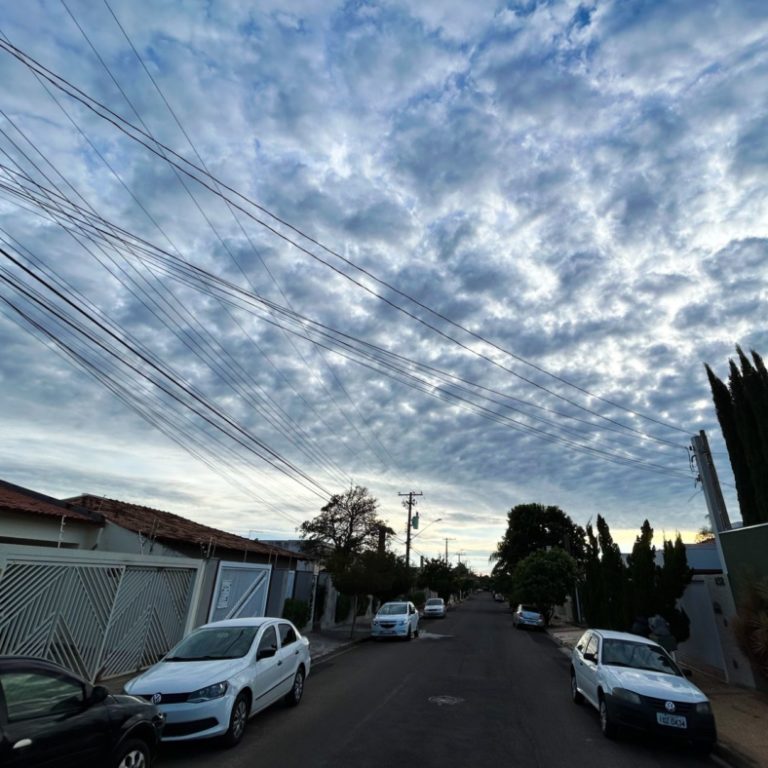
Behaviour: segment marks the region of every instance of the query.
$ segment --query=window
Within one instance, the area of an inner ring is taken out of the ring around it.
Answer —
[[[78,711],[83,706],[85,699],[84,687],[79,681],[35,672],[20,672],[5,672],[0,678],[10,722]]]
[[[597,657],[599,642],[599,638],[594,634],[590,639],[584,653],[585,657],[588,654],[594,654],[595,660]]]
[[[279,623],[279,629],[280,639],[282,648],[297,641],[297,636],[292,626],[286,623]]]
[[[268,650],[275,652],[277,651],[277,636],[274,626],[268,626],[265,630],[259,642],[257,654],[257,658],[263,651]]]

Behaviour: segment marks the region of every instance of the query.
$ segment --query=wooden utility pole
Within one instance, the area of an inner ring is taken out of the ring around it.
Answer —
[[[408,498],[407,506],[408,510],[406,544],[406,567],[408,572],[410,565],[411,532],[412,508],[414,504],[414,496],[423,496],[422,492],[410,491],[406,493],[398,493],[398,496],[407,496]]]

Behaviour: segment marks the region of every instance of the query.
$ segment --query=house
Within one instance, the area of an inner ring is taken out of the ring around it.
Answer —
[[[169,512],[88,494],[62,501],[0,480],[0,615],[0,654],[27,654],[48,657],[93,680],[131,672],[153,663],[193,627],[207,621],[236,616],[281,615],[286,597],[293,597],[297,564],[304,568],[309,556],[228,533]]]

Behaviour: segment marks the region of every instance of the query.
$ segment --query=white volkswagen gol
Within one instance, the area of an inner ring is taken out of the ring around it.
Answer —
[[[156,704],[166,716],[166,724],[162,734],[162,741],[178,741],[221,736],[225,745],[234,746],[242,738],[248,718],[281,699],[294,706],[299,704],[310,667],[309,643],[288,620],[262,617],[225,620],[206,624],[194,630],[157,663],[125,685],[125,692]]]
[[[384,603],[373,618],[371,624],[371,638],[394,637],[405,638],[409,640],[418,635],[419,614],[413,603],[408,601],[395,601]]]
[[[688,680],[665,650],[658,644],[641,636],[605,630],[587,630],[572,651],[571,668],[571,693],[573,701],[578,704],[585,699],[599,711],[602,732],[609,738],[616,736],[619,727],[624,726],[685,739],[702,752],[709,752],[716,742],[716,728],[710,704],[705,694]]]

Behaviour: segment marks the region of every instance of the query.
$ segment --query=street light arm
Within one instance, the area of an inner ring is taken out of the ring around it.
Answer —
[[[429,523],[420,531],[416,534],[411,534],[411,539],[414,539],[421,535],[432,525],[438,522],[442,522],[442,518],[439,518]]]

